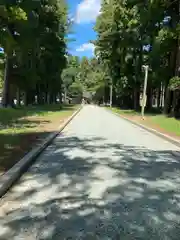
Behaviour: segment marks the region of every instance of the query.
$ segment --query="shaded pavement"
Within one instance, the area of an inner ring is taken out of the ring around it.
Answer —
[[[133,125],[101,108],[93,106],[86,106],[45,151],[36,162],[20,180],[6,195],[0,202],[0,239],[7,239],[18,240],[23,239],[30,240],[41,239],[45,240],[76,239],[114,239],[161,240],[180,239],[180,160],[172,155],[172,151],[180,151],[176,146]]]

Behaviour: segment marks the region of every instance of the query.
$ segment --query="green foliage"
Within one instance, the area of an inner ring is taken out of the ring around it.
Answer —
[[[176,76],[172,78],[171,77],[169,84],[170,89],[172,90],[176,90],[180,89],[180,77]]]
[[[173,1],[170,3],[166,0],[161,1],[161,0],[154,1],[124,0],[120,1],[116,0],[102,1],[101,13],[97,19],[95,27],[95,31],[97,32],[97,39],[94,43],[96,47],[96,54],[103,68],[103,72],[106,72],[107,77],[113,84],[113,100],[115,104],[127,103],[127,96],[129,102],[128,107],[138,108],[139,100],[139,95],[143,88],[143,84],[144,74],[142,70],[143,65],[148,64],[152,70],[149,74],[147,94],[148,94],[148,107],[152,107],[152,93],[162,85],[166,87],[168,86],[169,79],[176,74],[177,71],[178,59],[175,63],[175,55],[180,56],[178,43],[179,29],[179,12],[175,9],[179,9],[179,1]]]
[[[61,93],[61,74],[66,65],[66,36],[68,29],[68,16],[66,3],[62,0],[38,1],[29,0],[27,1],[8,1],[4,0],[0,7],[0,15],[1,19],[0,24],[0,43],[5,50],[5,54],[8,60],[8,71],[7,76],[8,86],[13,85],[13,89],[19,89],[23,92],[27,92],[27,101],[34,102],[35,95],[38,96],[38,101],[44,101],[48,94],[51,98],[55,99],[57,95]],[[10,89],[7,89],[8,94],[7,105],[16,94],[15,92],[10,92]]]
[[[77,97],[81,98],[83,95],[83,90],[82,86],[80,82],[76,80],[76,81],[71,84],[69,88],[69,95],[72,97]]]
[[[80,70],[81,68],[80,80],[82,83],[86,92],[91,92],[91,93],[95,92],[98,87],[102,84],[103,84],[103,74],[102,69],[97,60],[98,59],[93,58],[89,60],[87,58],[83,58],[81,62]]]
[[[83,56],[82,60],[77,57],[73,56],[68,56],[66,68],[63,71],[61,76],[63,81],[64,90],[68,96],[72,97],[72,96],[81,98],[83,96],[85,97],[90,96],[94,96],[95,100],[98,95],[98,99],[103,97],[104,95],[104,90],[106,83],[105,79],[106,79],[105,73],[103,71],[102,67],[96,58],[87,59],[89,58]]]
[[[76,95],[81,96],[85,93],[93,95],[95,99],[109,99],[109,86],[113,84],[113,102],[118,105],[125,105],[129,107],[137,109],[139,106],[139,96],[143,88],[144,73],[142,69],[143,64],[148,64],[152,70],[149,73],[147,94],[148,98],[147,108],[152,106],[152,94],[161,88],[166,89],[169,85],[171,90],[179,89],[179,78],[174,78],[178,73],[180,59],[179,44],[179,10],[179,1],[158,0],[154,1],[149,0],[145,1],[133,0],[102,0],[101,14],[98,17],[95,26],[95,30],[97,34],[97,39],[93,42],[95,46],[96,58],[89,59],[85,56],[80,60],[78,57],[67,54],[67,34],[71,25],[68,16],[66,2],[62,0],[36,1],[32,0],[17,1],[11,0],[2,0],[0,7],[0,44],[5,50],[5,54],[8,65],[7,81],[8,91],[8,104],[14,96],[15,97],[17,89],[26,96],[28,102],[32,103],[37,95],[39,103],[55,101],[56,97],[61,98],[62,91],[66,92],[69,96]],[[172,102],[168,104],[172,107]]]
[[[19,33],[19,25],[23,24],[25,20],[26,21],[27,21],[27,17],[26,13],[20,6],[17,1],[8,1],[2,0],[2,2],[0,6],[0,15],[1,19],[0,24],[0,42],[1,44],[4,48],[6,52],[7,53],[8,53],[12,51],[16,44],[16,37]]]
[[[64,92],[66,92],[67,95],[72,96],[77,96],[81,97],[82,95],[83,90],[81,85],[79,81],[78,80],[79,69],[80,65],[79,64],[80,61],[78,57],[69,55],[67,58],[67,63],[66,67],[62,72],[61,76],[63,84]]]

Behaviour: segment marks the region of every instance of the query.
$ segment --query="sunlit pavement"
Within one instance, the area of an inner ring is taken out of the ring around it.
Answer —
[[[180,239],[180,159],[173,157],[172,151],[180,151],[177,147],[139,128],[101,108],[94,106],[86,106],[47,149],[30,169],[1,201],[0,206],[0,240],[5,239],[11,240],[32,239],[54,240],[69,239],[92,239],[149,240],[155,239],[159,240]]]

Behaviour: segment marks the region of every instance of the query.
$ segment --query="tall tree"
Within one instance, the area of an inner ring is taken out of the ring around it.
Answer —
[[[56,101],[57,95],[61,96],[61,73],[66,65],[66,39],[68,23],[67,9],[66,4],[63,0],[37,1],[28,0],[22,1],[4,1],[0,9],[1,22],[0,23],[3,38],[2,38],[1,42],[5,50],[7,62],[6,67],[5,83],[4,105],[6,106],[11,103],[11,101],[14,96],[16,89],[24,92],[26,103],[33,103],[35,100],[35,96],[37,96],[37,101],[40,103]],[[10,96],[11,88],[14,90],[12,96]]]
[[[97,34],[97,39],[95,42],[97,55],[105,71],[109,74],[109,78],[113,87],[113,103],[137,109],[139,106],[139,97],[142,91],[143,85],[143,77],[142,66],[147,63],[150,67],[147,91],[147,108],[152,108],[152,103],[153,95],[158,95],[159,101],[165,88],[165,93],[166,97],[165,106],[166,112],[170,111],[174,112],[179,98],[178,90],[170,91],[169,84],[170,79],[173,78],[173,84],[176,78],[176,85],[178,85],[179,67],[180,56],[179,47],[179,1],[174,1],[160,0],[154,1],[124,0],[120,1],[116,0],[102,0],[101,13],[97,19],[95,27]],[[160,100],[158,105],[160,107]]]

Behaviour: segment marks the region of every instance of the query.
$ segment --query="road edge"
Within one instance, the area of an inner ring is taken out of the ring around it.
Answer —
[[[41,144],[33,149],[29,152],[17,163],[9,170],[3,174],[0,178],[0,198],[6,194],[7,192],[18,179],[24,174],[37,158],[52,142],[57,136],[73,119],[81,110],[84,107],[80,106],[65,122],[60,125],[58,131],[55,132],[51,134],[47,137],[45,139]]]
[[[157,131],[157,130],[154,129],[141,124],[127,118],[126,117],[112,111],[113,110],[107,109],[105,109],[109,112],[129,122],[134,125],[139,127],[157,136],[175,145],[178,147],[180,147],[180,141],[177,140],[167,135]],[[177,151],[172,151],[172,154],[176,157],[180,157],[180,153],[176,152]]]

